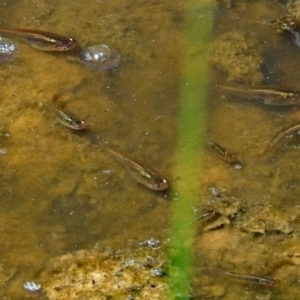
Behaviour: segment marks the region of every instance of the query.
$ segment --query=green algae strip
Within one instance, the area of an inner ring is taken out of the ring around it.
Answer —
[[[172,195],[170,232],[171,244],[169,256],[169,265],[170,263],[169,275],[170,287],[172,295],[171,299],[189,299],[191,277],[193,266],[193,252],[194,238],[196,231],[197,222],[189,226],[184,226],[195,217],[192,209],[199,206],[199,201],[201,206],[200,183],[202,161],[201,156],[203,149],[203,138],[205,131],[206,104],[208,96],[209,77],[208,50],[212,35],[213,19],[215,7],[215,1],[187,1],[185,12],[186,27],[184,31],[182,72],[180,82],[180,92],[178,120],[178,132],[175,159],[175,163],[173,173],[174,182]]]

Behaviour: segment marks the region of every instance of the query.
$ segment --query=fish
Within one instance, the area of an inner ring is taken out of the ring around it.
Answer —
[[[157,172],[147,167],[143,166],[138,162],[121,152],[107,145],[102,148],[109,154],[118,162],[125,167],[134,179],[141,184],[150,189],[158,191],[163,191],[169,188],[169,185],[166,179],[162,178]]]
[[[231,94],[239,95],[260,101],[261,103],[272,106],[283,106],[296,105],[300,105],[300,91],[293,91],[277,89],[272,89],[265,87],[258,88],[244,87],[236,87],[232,86],[220,85],[220,88],[224,91]]]
[[[239,279],[251,282],[257,284],[268,286],[273,286],[275,285],[280,281],[276,278],[272,278],[260,276],[243,274],[236,273],[232,272],[222,271],[222,274]]]
[[[263,156],[269,154],[274,153],[275,150],[279,149],[282,145],[287,144],[300,137],[300,124],[298,124],[284,130],[277,134],[276,135],[268,146],[261,154]]]
[[[218,144],[212,141],[208,141],[207,144],[214,150],[218,153],[221,158],[229,164],[234,166],[235,169],[242,169],[243,167],[243,166],[242,162],[237,159],[234,155],[228,152],[228,151]]]
[[[71,50],[78,46],[78,42],[74,38],[65,36],[40,30],[27,29],[10,27],[11,26],[0,26],[0,33],[5,34],[19,38],[23,39],[27,44],[36,49],[46,51],[66,51]]]
[[[184,226],[181,228],[184,228],[190,225],[199,220],[201,220],[206,218],[210,218],[217,215],[218,213],[215,211],[211,209],[206,212],[198,216],[192,220]]]
[[[55,115],[58,121],[64,126],[74,130],[81,130],[86,128],[87,127],[87,123],[83,120],[79,120],[72,116],[64,112],[58,108],[57,104],[57,100],[61,97],[62,93],[63,92],[58,92],[53,96],[51,105],[51,109]]]

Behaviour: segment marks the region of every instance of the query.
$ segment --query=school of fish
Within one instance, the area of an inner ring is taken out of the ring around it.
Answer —
[[[101,141],[97,146],[125,168],[134,180],[151,190],[158,191],[164,191],[169,188],[169,184],[165,177],[158,172],[138,161],[119,149],[114,145]],[[0,34],[11,36],[22,40],[30,46],[36,49],[46,51],[69,51],[79,49],[79,44],[74,38],[44,31],[11,27],[11,26],[0,24]],[[272,106],[295,106],[300,105],[300,91],[281,90],[281,89],[265,87],[252,87],[220,85],[220,89],[225,93],[255,100],[265,105]],[[49,109],[51,112],[62,125],[71,130],[85,130],[87,127],[87,122],[68,113],[62,110],[57,102],[67,93],[63,91],[58,91],[49,102]],[[261,154],[264,157],[272,154],[282,146],[300,137],[300,123],[282,131],[275,135],[267,147]],[[280,281],[274,278],[228,271],[219,271],[219,274],[231,277],[243,281],[270,287],[275,285]],[[239,170],[243,169],[244,165],[238,158],[216,142],[209,140],[206,143],[222,160],[230,165],[235,169]],[[189,226],[198,220],[202,220],[208,218],[213,218],[219,214],[215,211],[209,210],[189,222],[184,227]],[[112,58],[112,63],[106,61],[102,69],[109,67],[113,67],[119,64],[120,56],[115,50],[111,52],[116,54]],[[81,57],[93,57],[86,52],[81,52]],[[92,61],[92,68],[97,69],[93,63],[99,63]],[[99,45],[91,50],[100,48]],[[84,51],[91,51],[90,48]],[[70,91],[66,94],[72,94]],[[91,134],[95,136],[96,132]],[[102,50],[104,45],[101,45]]]

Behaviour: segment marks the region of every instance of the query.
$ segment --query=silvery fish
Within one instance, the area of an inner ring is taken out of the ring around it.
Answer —
[[[242,274],[236,273],[223,271],[222,274],[239,279],[244,280],[258,284],[268,286],[273,286],[279,282],[279,280],[275,278],[270,278],[261,276]]]
[[[190,225],[199,220],[201,220],[206,218],[210,218],[219,214],[215,211],[211,209],[206,212],[198,216],[192,220],[184,226],[181,228],[184,228]]]
[[[238,170],[243,168],[243,164],[232,154],[228,152],[228,151],[218,144],[214,142],[210,141],[208,141],[207,144],[214,150],[215,150],[218,155],[225,161],[229,164],[233,166],[234,168]]]
[[[300,105],[300,91],[292,91],[276,89],[272,89],[264,87],[260,88],[239,87],[220,85],[220,88],[225,92],[232,94],[257,100],[264,104],[272,106],[283,106],[296,105]]]
[[[155,171],[147,167],[142,166],[141,164],[124,154],[117,150],[116,150],[109,146],[104,146],[103,149],[109,154],[117,161],[125,167],[136,181],[142,184],[148,188],[153,190],[162,191],[168,189],[169,187],[167,180],[163,178]]]
[[[59,109],[57,105],[57,101],[62,94],[60,91],[53,96],[51,105],[51,109],[55,115],[58,121],[64,126],[74,130],[81,130],[87,127],[87,125],[85,121],[83,120],[79,120],[72,116],[66,113]]]
[[[297,125],[290,127],[285,130],[284,130],[276,135],[268,146],[262,154],[263,155],[269,154],[274,152],[275,150],[279,149],[282,145],[287,144],[294,141],[295,139],[299,139],[300,135],[300,124],[297,124]]]
[[[18,28],[7,26],[0,26],[0,33],[5,34],[19,38],[23,39],[26,43],[35,48],[40,50],[49,51],[65,51],[73,49],[78,46],[78,42],[73,38],[60,35],[53,33],[37,30]]]

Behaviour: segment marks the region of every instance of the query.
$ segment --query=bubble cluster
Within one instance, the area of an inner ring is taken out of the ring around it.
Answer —
[[[98,44],[86,48],[81,51],[80,54],[81,61],[88,67],[94,70],[100,70],[100,71],[109,69],[117,67],[119,65],[121,58],[121,56],[118,51],[112,48],[105,44]]]
[[[0,63],[3,62],[5,62],[11,59],[13,56],[15,52],[16,48],[13,42],[10,40],[6,38],[0,37]]]

